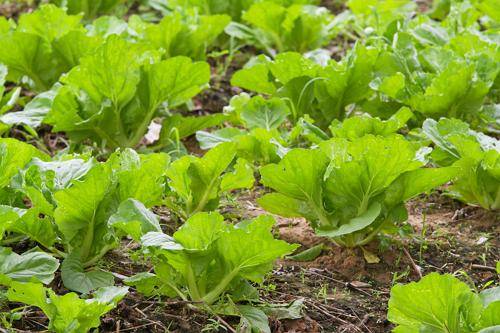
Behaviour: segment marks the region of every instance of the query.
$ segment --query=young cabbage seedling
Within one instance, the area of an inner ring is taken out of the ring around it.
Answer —
[[[399,223],[406,220],[407,212],[404,204],[409,199],[419,194],[430,190],[450,180],[454,174],[454,168],[429,169],[423,167],[425,163],[418,159],[417,150],[399,134],[386,137],[374,136],[370,134],[352,141],[342,138],[335,138],[321,143],[319,149],[293,149],[277,164],[271,164],[261,168],[262,183],[277,192],[264,195],[258,200],[259,204],[270,212],[289,217],[304,217],[311,223],[319,235],[329,237],[342,246],[352,247],[366,245],[381,232],[392,233],[398,230]]]

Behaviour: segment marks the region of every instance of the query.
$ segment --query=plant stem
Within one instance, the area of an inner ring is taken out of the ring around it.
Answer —
[[[223,278],[214,289],[205,295],[202,299],[207,305],[210,305],[216,301],[219,297],[226,289],[229,284],[239,272],[239,268],[236,268]]]
[[[81,247],[81,259],[83,263],[88,257],[89,256],[91,247],[94,239],[94,232],[95,214],[95,210],[94,212],[91,221],[90,221],[86,231],[87,233],[84,238],[83,243]]]
[[[153,106],[147,113],[135,131],[134,135],[128,140],[127,147],[133,147],[137,145],[145,134],[146,134],[147,128],[151,122],[156,110],[159,106]]]
[[[107,252],[115,247],[114,243],[113,245],[108,245],[104,246],[98,254],[90,259],[91,260],[86,261],[83,265],[85,268],[93,266],[104,256]]]
[[[188,264],[186,268],[186,278],[189,290],[192,300],[196,301],[200,301],[202,299],[197,286],[193,269],[192,268],[191,264]]]
[[[0,241],[0,244],[3,245],[7,245],[11,244],[16,243],[23,240],[27,238],[25,235],[22,235],[18,236],[7,239]]]

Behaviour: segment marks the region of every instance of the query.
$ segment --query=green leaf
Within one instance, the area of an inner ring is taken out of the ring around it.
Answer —
[[[31,159],[35,157],[45,160],[48,159],[46,155],[39,151],[33,146],[17,140],[8,138],[0,138],[0,188],[7,186],[12,178],[18,171],[20,169],[24,168]]]
[[[153,118],[159,115],[159,111],[161,107],[174,108],[186,103],[207,86],[210,76],[210,69],[206,62],[194,62],[186,57],[175,57],[159,62],[159,53],[153,52],[143,44],[129,42],[113,34],[91,54],[82,58],[79,65],[71,70],[62,80],[65,85],[60,89],[44,122],[53,125],[55,131],[65,131],[73,140],[80,141],[90,138],[96,141],[104,143],[111,148],[138,146]]]
[[[220,189],[220,193],[225,192],[237,189],[248,188],[246,189],[252,188],[255,181],[253,173],[253,168],[245,159],[238,158],[234,167],[234,172],[226,173],[221,180]]]
[[[295,199],[286,195],[279,193],[269,193],[257,199],[258,204],[267,211],[271,213],[280,215],[286,217],[304,217],[308,219],[313,221],[317,218],[314,211],[310,209],[307,202],[299,199]]]
[[[42,5],[35,11],[31,13],[23,15],[20,17],[18,25],[18,30],[27,33],[37,35],[50,42],[61,37],[70,31],[81,29],[82,27],[80,23],[81,17],[80,15],[70,15],[66,14],[65,10],[52,5]]]
[[[180,55],[189,57],[193,59],[205,59],[208,47],[215,43],[216,39],[224,30],[230,21],[230,17],[226,15],[195,15],[183,14],[179,12],[173,12],[164,16],[158,24],[148,26],[145,30],[145,40],[150,43],[157,49],[164,49],[166,58]]]
[[[97,165],[89,172],[83,181],[74,181],[72,186],[68,188],[58,192],[54,195],[57,207],[54,213],[55,222],[59,230],[64,238],[64,242],[72,247],[82,247],[82,259],[86,260],[89,255],[98,253],[106,240],[97,238],[98,233],[104,237],[107,226],[104,221],[101,221],[99,214],[99,208],[111,187],[110,169],[104,165]]]
[[[343,211],[348,220],[365,212],[376,196],[384,192],[398,177],[406,172],[419,168],[422,164],[415,159],[416,152],[412,145],[401,136],[394,136],[385,138],[367,135],[351,143],[347,143],[346,151],[342,150],[345,141],[335,139],[325,142],[323,148],[331,145],[332,161],[329,174],[326,181],[326,191],[330,204]]]
[[[119,230],[121,234],[131,236],[134,240],[139,241],[144,234],[152,231],[161,232],[161,230],[158,217],[150,211],[139,201],[132,199],[127,199],[120,204],[118,211],[109,218],[108,225],[115,229]]]
[[[409,103],[412,107],[426,116],[436,118],[442,116],[471,119],[474,114],[481,107],[490,87],[494,83],[492,79],[473,78],[477,76],[474,64],[467,64],[462,61],[452,61],[448,66],[435,77],[426,89],[424,93],[411,95]],[[492,69],[487,71],[494,71]]]
[[[114,286],[114,279],[111,273],[96,269],[87,271],[85,271],[82,262],[81,262],[79,253],[70,253],[64,260],[61,266],[61,277],[65,287],[70,290],[85,294],[95,290],[101,287]]]
[[[228,268],[232,270],[238,270],[240,275],[249,280],[260,283],[263,279],[264,275],[270,268],[270,263],[277,258],[282,257],[294,251],[299,245],[291,245],[283,241],[274,239],[271,230],[275,222],[274,218],[267,216],[261,216],[253,220],[242,222],[229,232],[221,234],[217,242],[218,250]]]
[[[479,297],[471,291],[467,285],[451,275],[440,275],[436,273],[431,273],[423,278],[418,282],[413,282],[406,285],[398,284],[391,289],[391,296],[389,303],[388,319],[399,326],[396,330],[403,332],[418,332],[426,329],[430,332],[466,332],[478,322],[482,307]]]
[[[124,37],[126,32],[128,28],[127,22],[124,20],[115,16],[103,16],[99,17],[92,21],[92,24],[87,26],[89,36],[101,38],[106,38],[112,35],[116,35]]]
[[[11,225],[18,220],[24,213],[25,215],[26,210],[21,209],[5,205],[0,205],[0,215],[1,219],[0,230],[0,239],[4,237],[3,236],[4,232],[8,230]]]
[[[353,50],[344,58],[339,63],[332,61],[320,71],[319,76],[324,77],[325,80],[318,81],[315,85],[315,95],[319,102],[321,110],[328,110],[328,115],[323,112],[326,122],[330,123],[335,118],[343,119],[345,116],[345,109],[349,104],[358,103],[370,96],[371,92],[369,84],[373,76],[373,70],[379,51],[374,48],[367,47],[357,44]]]
[[[193,162],[188,170],[188,174],[191,179],[191,191],[193,195],[193,202],[195,205],[194,211],[201,211],[211,200],[216,199],[221,175],[228,167],[234,158],[235,154],[234,145],[228,143],[216,146],[209,151],[200,159]]]
[[[35,283],[31,282],[25,283],[15,281],[11,283],[9,290],[7,292],[7,298],[12,302],[18,302],[37,307],[41,309],[45,313],[50,313],[50,305],[46,301],[46,294],[47,292],[43,285],[39,283]]]
[[[303,317],[302,313],[304,309],[304,298],[299,298],[287,304],[273,304],[265,305],[261,307],[264,312],[273,318],[278,320],[287,319],[299,319]],[[313,247],[316,248],[317,246]]]
[[[23,75],[28,75],[33,82],[35,89],[42,91],[49,88],[49,82],[55,79],[49,69],[53,63],[50,57],[50,53],[42,38],[35,35],[19,32],[0,35],[0,41],[4,47],[0,53],[0,61],[9,67],[9,80],[16,82],[20,80]]]
[[[432,156],[439,165],[452,165],[456,170],[456,177],[450,189],[449,194],[464,202],[481,206],[486,209],[497,209],[500,205],[499,185],[500,175],[500,155],[498,151],[499,141],[492,137],[470,130],[468,124],[456,119],[450,119],[442,118],[439,122],[429,119],[424,122],[423,129],[424,134],[432,140],[437,147]]]
[[[325,247],[324,244],[319,244],[296,254],[289,256],[285,257],[289,260],[298,261],[303,262],[301,261],[309,262],[307,261],[312,261],[318,257],[322,252]]]
[[[485,308],[489,307],[492,303],[499,301],[500,301],[500,287],[491,287],[493,288],[486,289],[482,291],[479,295],[483,304]]]
[[[273,94],[276,90],[276,89],[273,83],[269,82],[268,75],[269,77],[269,70],[266,64],[259,63],[250,67],[246,67],[238,71],[232,76],[231,81],[231,85],[239,87],[259,93],[269,94]]]
[[[213,213],[198,213],[187,220],[173,235],[174,239],[181,244],[186,249],[193,251],[206,251],[219,237],[226,227],[224,219],[220,214],[211,212]]]
[[[48,329],[57,333],[68,333],[87,332],[94,328],[100,327],[100,317],[112,310],[123,297],[127,294],[128,288],[124,287],[113,287],[101,288],[95,292],[95,297],[91,299],[80,299],[76,293],[68,293],[62,296],[58,296],[50,289],[44,288],[41,284],[13,282],[10,288],[7,292],[7,296],[10,301],[25,303],[26,305],[35,306],[41,309],[49,319],[49,325]]]
[[[380,36],[385,32],[390,23],[399,19],[408,17],[415,9],[416,5],[414,2],[406,0],[370,0],[366,1],[360,0],[348,0],[347,5],[356,17],[357,23],[362,25],[362,27],[369,27],[374,28]]]
[[[255,96],[245,105],[239,113],[242,120],[248,129],[259,128],[263,128],[269,131],[270,130],[277,128],[283,123],[290,112],[289,108],[283,100],[276,98],[266,100],[260,96]]]
[[[332,237],[332,238],[354,233],[365,228],[374,222],[379,216],[382,208],[380,204],[376,202],[374,202],[360,215],[343,224],[338,228],[334,230],[322,230],[320,229],[316,231],[319,236],[323,236]]]
[[[91,1],[87,0],[51,0],[51,2],[56,4],[59,6],[63,6],[67,8],[67,12],[71,14],[77,14],[84,13],[87,19],[91,19],[97,16],[107,14],[120,5],[126,5],[120,0],[95,0]]]
[[[54,220],[62,236],[62,241],[66,253],[72,253],[78,250],[79,259],[85,267],[93,265],[111,249],[115,247],[122,232],[114,233],[111,227],[115,222],[127,232],[131,231],[138,240],[142,234],[152,230],[159,230],[158,223],[146,208],[160,203],[164,190],[164,173],[169,161],[168,154],[156,154],[140,155],[130,148],[117,152],[110,156],[107,162],[94,165],[81,179],[73,179],[70,185],[56,192],[53,196],[57,206],[54,212]]]
[[[226,116],[222,114],[215,114],[203,116],[183,116],[178,114],[174,114],[164,118],[161,129],[159,140],[155,147],[165,147],[172,143],[176,144],[182,139],[192,135],[204,129],[219,125],[226,120]]]
[[[292,207],[297,207],[292,210],[292,214],[305,211],[309,214],[303,217],[311,217],[311,213],[313,214],[315,223],[317,222],[321,224],[326,223],[327,215],[322,202],[322,181],[328,162],[327,157],[319,150],[294,149],[287,153],[279,164],[272,164],[264,166],[260,170],[263,184],[292,199],[295,203]],[[277,206],[271,203],[271,198],[275,203],[279,201],[277,197],[269,197],[263,201],[265,205],[270,203],[273,208]],[[309,207],[307,210],[303,209],[303,205]],[[292,202],[288,200],[284,202]]]
[[[393,134],[386,137],[369,134],[357,138],[354,134],[352,142],[344,138],[336,138],[321,142],[318,149],[291,149],[278,164],[270,164],[261,168],[261,182],[277,192],[268,194],[257,200],[262,207],[273,213],[289,217],[305,217],[312,225],[318,234],[332,237],[341,245],[353,247],[367,244],[381,231],[387,232],[391,226],[395,227],[406,218],[404,202],[416,195],[430,190],[452,179],[456,174],[456,168],[422,169],[423,163],[414,145],[401,136]]]
[[[266,314],[261,310],[253,306],[249,305],[238,305],[237,308],[241,317],[240,322],[238,329],[243,332],[248,331],[256,331],[264,333],[271,333],[271,330],[269,326],[269,320]]]
[[[494,332],[500,328],[500,320],[498,317],[498,312],[500,309],[500,301],[496,300],[498,301],[493,302],[486,306],[485,305],[485,310],[481,313],[480,327],[483,328],[480,332]]]
[[[302,53],[322,47],[334,36],[334,32],[332,28],[333,17],[326,8],[309,5],[292,4],[291,6],[285,7],[276,3],[267,1],[254,3],[248,10],[243,13],[242,19],[249,24],[249,27],[239,24],[232,24],[225,32],[236,38],[243,38],[246,42],[254,45],[259,48],[266,50],[270,54],[274,56],[275,52],[296,51]]]
[[[201,131],[196,132],[196,139],[200,144],[200,148],[207,150],[212,148],[222,143],[227,142],[232,142],[238,137],[246,134],[246,132],[238,128],[230,127],[225,127],[211,132]]]
[[[145,272],[143,272],[127,278],[123,280],[126,285],[135,287],[138,292],[146,296],[165,295],[171,297],[175,297],[176,293],[166,284],[162,282],[160,278],[156,274]]]
[[[151,232],[142,237],[141,242],[143,247],[147,249],[147,253],[151,254],[156,258],[155,271],[156,275],[164,284],[169,286],[183,299],[199,300],[209,304],[213,304],[218,301],[223,293],[233,294],[236,299],[255,298],[255,290],[249,287],[247,280],[261,282],[266,274],[272,269],[272,264],[274,260],[294,251],[298,247],[279,240],[275,240],[271,231],[275,219],[268,216],[262,216],[250,221],[244,221],[235,226],[225,222],[222,216],[218,212],[198,213],[190,217],[172,237],[158,232]],[[152,276],[143,276],[138,283],[147,290],[152,292],[159,285]],[[186,294],[181,290],[188,290]]]
[[[108,161],[108,163],[113,170],[115,181],[118,185],[117,193],[120,202],[131,198],[139,201],[149,208],[160,203],[164,190],[164,174],[170,161],[170,157],[166,154],[162,153],[142,155],[138,154],[132,149],[126,149],[112,155]]]
[[[391,184],[386,193],[385,202],[389,205],[394,205],[401,202],[406,201],[422,193],[428,192],[437,187],[444,184],[454,178],[457,174],[457,169],[452,167],[446,168],[429,168],[417,169],[406,173],[399,177],[396,181]]]
[[[41,212],[36,208],[32,208],[25,212],[15,220],[12,220],[11,223],[6,223],[7,221],[3,221],[0,230],[4,229],[4,230],[29,237],[31,239],[48,248],[52,247],[57,238],[55,229],[50,219],[46,217],[40,218]]]
[[[157,108],[162,101],[167,101],[169,107],[175,107],[185,103],[204,89],[210,78],[210,69],[208,63],[204,62],[193,62],[190,58],[178,56],[152,65],[146,69],[146,73],[148,84],[141,83],[140,87],[148,87],[149,96],[143,97],[141,89],[139,93],[144,101],[148,101],[149,108]]]
[[[63,38],[71,32],[82,31],[83,27],[80,23],[81,16],[71,16],[66,14],[64,10],[51,5],[43,5],[31,13],[21,15],[16,31],[0,34],[0,40],[7,49],[0,50],[0,61],[9,67],[9,81],[20,82],[25,75],[31,80],[27,83],[37,91],[44,91],[49,89],[58,79],[61,74],[70,69],[64,64],[64,60],[54,53],[52,43]],[[66,40],[71,45],[78,42],[75,40]],[[75,63],[79,60],[75,56]]]
[[[368,134],[380,136],[388,136],[396,133],[400,129],[405,126],[408,121],[413,115],[409,108],[403,107],[388,120],[382,120],[379,118],[373,118],[367,115],[351,117],[341,122],[334,120],[329,128],[333,136],[333,137],[344,138],[351,140],[354,140]]]
[[[316,63],[312,60],[303,56],[302,54],[294,52],[286,52],[277,54],[273,62],[269,62],[268,66],[272,74],[281,84],[285,85],[294,79],[302,77],[316,77],[321,67],[321,66]]]
[[[55,39],[52,43],[53,54],[56,58],[61,71],[65,73],[70,71],[74,67],[79,65],[81,58],[92,54],[102,42],[101,38],[93,36],[89,36],[85,31],[75,30],[67,33],[59,38]]]
[[[59,262],[51,256],[43,252],[29,252],[19,255],[15,253],[9,248],[0,247],[0,274],[6,276],[13,281],[26,282],[40,282],[48,285],[54,278],[54,274],[59,266]]]
[[[47,114],[50,110],[54,99],[60,86],[61,85],[56,84],[49,90],[37,95],[24,107],[23,111],[16,112],[12,112],[2,115],[0,119],[3,123],[11,125],[23,124],[34,128],[39,127]]]
[[[214,209],[218,206],[219,196],[223,174],[233,160],[236,153],[234,144],[230,143],[224,143],[213,148],[205,154],[202,158],[198,158],[191,156],[186,156],[172,163],[171,167],[167,170],[166,174],[169,180],[169,186],[171,190],[172,200],[176,200],[181,209],[177,209],[177,213],[189,216],[197,212]],[[229,177],[226,181],[229,186]],[[246,185],[249,180],[245,180]]]

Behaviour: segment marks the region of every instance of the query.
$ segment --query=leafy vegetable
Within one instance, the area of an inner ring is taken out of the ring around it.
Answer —
[[[0,206],[0,215],[2,219],[0,226],[0,242],[4,232],[28,237],[42,245],[48,250],[65,258],[62,265],[62,279],[67,288],[84,293],[102,286],[113,284],[113,278],[110,273],[91,269],[108,251],[116,246],[120,237],[127,235],[140,239],[141,235],[151,231],[161,231],[157,219],[148,209],[161,202],[164,191],[164,180],[163,176],[169,161],[168,155],[162,154],[138,155],[133,149],[114,153],[106,163],[97,163],[92,160],[71,159],[63,161],[44,162],[36,159],[32,161],[31,165],[14,177],[13,188],[30,198],[33,208],[24,209],[7,206]],[[62,244],[63,250],[55,249],[55,244]]]
[[[122,6],[127,8],[126,3],[128,2],[125,0],[91,0],[93,1],[85,0],[51,0],[51,2],[61,7],[66,7],[68,14],[77,14],[84,13],[86,18],[89,19],[97,17],[99,15],[109,14],[118,7]]]
[[[296,121],[305,114],[310,114],[313,118],[314,114],[314,83],[318,81],[317,77],[321,66],[312,60],[303,56],[298,53],[286,52],[277,55],[273,61],[261,56],[248,63],[244,68],[236,72],[231,79],[231,84],[255,92],[282,97],[290,103],[293,120]]]
[[[321,253],[325,247],[324,244],[319,244],[314,246],[299,253],[287,257],[287,259],[297,261],[311,261],[317,258]]]
[[[493,332],[500,327],[498,312],[500,308],[500,291],[498,287],[485,290],[479,294],[474,293],[467,285],[451,275],[445,274],[431,273],[418,282],[413,282],[406,285],[398,284],[391,289],[391,297],[389,301],[388,319],[399,326],[394,330],[398,332],[421,332],[425,331],[453,333],[466,332]]]
[[[175,57],[164,61],[154,62],[149,51],[139,44],[131,44],[116,36],[110,36],[103,45],[99,47],[93,55],[83,58],[80,66],[76,67],[62,79],[64,86],[60,88],[55,98],[51,110],[43,122],[53,125],[55,131],[64,131],[73,139],[79,141],[90,138],[111,148],[122,147],[132,147],[138,144],[146,132],[149,124],[162,106],[171,109],[187,102],[207,85],[210,76],[209,65],[203,62],[193,62],[187,57]]]
[[[407,18],[415,11],[416,5],[413,1],[405,0],[350,0],[346,3],[354,16],[356,28],[359,29],[361,28],[368,32],[372,29],[380,35],[383,35],[386,31],[391,23]]]
[[[32,128],[39,127],[52,106],[53,101],[58,89],[60,88],[60,84],[55,84],[50,90],[36,95],[31,101],[26,104],[23,111],[6,113],[0,117],[0,121],[8,125],[17,125],[19,124],[26,125]]]
[[[51,220],[43,215],[44,210],[37,208],[24,209],[5,205],[1,205],[0,208],[0,216],[2,220],[0,223],[0,244],[9,244],[19,239],[28,238],[42,245],[47,248],[52,248],[56,240],[56,233]]]
[[[9,248],[0,247],[0,281],[5,285],[6,281],[9,285],[12,281],[27,282],[40,282],[46,284],[50,283],[54,279],[54,274],[59,265],[58,261],[54,258],[46,253],[33,251],[19,255],[15,253]]]
[[[229,106],[224,108],[227,119],[235,125],[242,125],[249,131],[236,128],[224,128],[210,132],[204,131],[197,131],[196,136],[202,149],[209,149],[224,142],[234,142],[236,147],[237,156],[252,162],[265,163],[279,160],[281,145],[286,143],[284,137],[288,135],[289,129],[283,126],[290,114],[290,110],[285,100],[278,98],[265,99],[260,96],[250,97],[247,93],[243,93],[232,98]]]
[[[370,83],[374,78],[374,67],[378,57],[378,50],[372,47],[367,47],[357,44],[353,50],[344,58],[338,62],[331,60],[323,66],[308,58],[296,53],[288,52],[277,55],[274,61],[260,58],[250,63],[244,68],[233,75],[231,83],[236,86],[261,93],[279,96],[291,103],[293,119],[297,120],[305,115],[309,115],[320,127],[325,128],[335,119],[344,119],[348,113],[347,107],[362,102],[371,96],[373,92],[370,87]]]
[[[334,137],[350,139],[351,141],[369,134],[380,136],[389,136],[396,133],[399,130],[405,126],[408,121],[413,115],[409,108],[402,108],[390,118],[385,121],[378,118],[374,118],[368,115],[364,115],[348,118],[341,122],[337,120],[333,121],[329,128],[333,136]]]
[[[172,156],[182,156],[186,154],[187,150],[184,146],[181,140],[194,134],[200,130],[219,125],[228,119],[224,114],[213,114],[202,116],[183,116],[179,114],[172,114],[164,118],[161,127],[158,139],[152,146],[148,147],[155,151],[163,151],[167,152]]]
[[[333,119],[344,119],[347,113],[346,107],[355,103],[359,103],[371,95],[371,91],[369,84],[373,77],[373,70],[378,54],[378,50],[374,48],[366,47],[360,44],[356,44],[355,48],[344,58],[340,62],[330,61],[326,67],[319,71],[318,76],[324,78],[315,82],[315,96],[318,101],[320,114],[317,116],[312,115],[313,118],[318,118],[324,122],[329,124]]]
[[[274,260],[294,251],[298,247],[279,240],[275,240],[270,232],[275,220],[268,216],[261,216],[249,221],[243,221],[236,225],[225,223],[222,216],[217,213],[198,213],[189,218],[185,223],[172,237],[158,232],[151,232],[143,236],[141,240],[142,246],[150,252],[155,261],[155,275],[148,274],[134,277],[125,281],[133,285],[138,285],[145,291],[145,284],[150,285],[147,289],[171,296],[177,295],[183,299],[201,302],[200,307],[216,307],[225,303],[223,295],[235,302],[247,299],[258,300],[257,292],[248,282],[262,283],[266,274],[272,269]]]
[[[17,28],[12,31],[0,33],[0,42],[3,46],[0,52],[0,62],[8,67],[8,80],[13,82],[26,83],[37,91],[47,90],[58,80],[60,75],[78,64],[81,57],[92,52],[100,41],[86,35],[82,25],[80,23],[81,15],[67,15],[64,10],[52,5],[42,5],[32,13],[21,15]]]
[[[205,59],[208,47],[212,45],[230,22],[230,17],[226,15],[198,15],[194,13],[183,14],[176,12],[165,16],[158,24],[152,24],[145,27],[143,40],[151,44],[156,49],[161,49],[165,51],[165,58],[181,55],[189,57],[193,59]]]
[[[49,325],[48,329],[57,333],[80,332],[85,333],[100,325],[100,317],[116,307],[117,303],[127,294],[128,288],[124,287],[113,287],[101,288],[94,293],[94,298],[90,299],[80,299],[76,293],[69,293],[62,296],[58,296],[50,289],[44,288],[41,284],[33,283],[29,283],[13,282],[7,292],[7,296],[10,301],[37,307],[42,310],[49,320]]]
[[[387,106],[396,102],[409,106],[424,118],[429,117],[436,119],[443,116],[465,119],[477,128],[483,105],[495,99],[496,82],[499,71],[498,60],[500,55],[496,42],[485,34],[471,31],[460,33],[456,23],[436,22],[424,17],[414,20],[405,25],[394,25],[390,34],[385,34],[391,44],[373,43],[379,50],[380,54],[375,66],[375,78],[369,86],[383,95],[370,101]]]
[[[0,63],[0,115],[1,115],[13,108],[19,97],[21,90],[20,86],[13,89],[6,93],[6,88],[4,87],[8,73],[8,68],[4,65]]]
[[[319,48],[327,44],[335,34],[333,27],[333,17],[326,8],[309,5],[301,5],[297,4],[287,7],[271,2],[256,2],[242,15],[242,19],[249,25],[233,22],[226,29],[226,33],[234,37],[241,39],[250,44],[267,51],[270,55],[274,55],[278,52],[293,51],[304,52]]]
[[[332,139],[321,144],[321,149],[292,149],[279,164],[271,164],[261,168],[262,183],[278,192],[265,195],[258,200],[259,204],[272,213],[290,217],[304,217],[310,221],[319,235],[331,237],[339,244],[350,247],[368,244],[379,232],[394,232],[399,223],[405,221],[407,215],[404,202],[418,194],[428,191],[452,179],[453,173],[452,168],[432,169],[422,169],[424,163],[418,160],[415,148],[401,136],[377,137],[370,134],[351,141],[344,139]]]
[[[226,143],[217,146],[208,151],[201,159],[193,156],[185,156],[173,162],[166,172],[169,187],[168,196],[166,203],[175,213],[185,218],[202,211],[213,210],[218,207],[220,196],[222,193],[241,188],[252,188],[254,181],[253,174],[253,170],[244,159],[238,159],[234,167],[234,172],[228,172],[229,167],[233,161],[236,153],[234,144]]]
[[[73,181],[71,186],[54,194],[57,207],[54,212],[54,221],[63,239],[65,250],[69,255],[63,264],[63,280],[73,282],[76,274],[84,269],[93,265],[108,251],[116,246],[118,240],[111,227],[115,227],[119,230],[134,231],[133,235],[139,237],[138,233],[159,230],[157,222],[151,221],[151,215],[146,209],[160,202],[163,191],[163,174],[168,162],[168,156],[163,154],[139,155],[131,150],[126,150],[121,153],[114,154],[107,163],[94,166],[87,174],[83,180]],[[92,289],[92,283],[82,284],[77,291],[86,292],[88,287]],[[122,214],[131,210],[137,210],[134,214]],[[88,275],[82,278],[91,279]]]
[[[170,1],[160,0],[156,7],[164,12],[168,13],[179,9],[194,8],[204,14],[226,14],[231,16],[235,21],[239,21],[243,12],[245,11],[253,4],[261,0],[168,0]],[[294,4],[317,4],[320,2],[316,0],[266,0],[266,1],[286,6]]]
[[[0,189],[8,185],[9,185],[11,179],[18,171],[20,169],[24,168],[32,158],[37,157],[41,159],[47,159],[47,156],[36,149],[35,147],[17,140],[8,138],[0,138]]]
[[[486,209],[494,210],[500,208],[500,144],[498,140],[481,133],[470,130],[469,125],[459,120],[442,118],[439,122],[429,119],[424,122],[423,131],[429,139],[433,141],[437,148],[432,156],[437,163],[444,166],[452,164],[459,169],[458,176],[451,187],[449,194],[456,198],[467,203],[481,206]]]

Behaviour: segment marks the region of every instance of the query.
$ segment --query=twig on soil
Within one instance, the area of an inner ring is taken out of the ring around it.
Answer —
[[[138,329],[141,328],[147,327],[152,325],[159,324],[156,322],[151,322],[149,323],[148,323],[132,327],[121,330],[121,332],[129,331],[133,331]]]
[[[324,278],[326,279],[342,285],[343,286],[361,293],[367,296],[372,296],[370,293],[364,290],[353,285],[352,283],[339,280],[333,278],[322,274],[320,274],[311,269],[310,270],[306,270],[306,273],[310,273]],[[331,274],[333,273],[327,270],[323,270],[326,272]],[[374,290],[372,289],[368,289],[372,291]],[[382,292],[380,293],[384,293],[386,292]]]
[[[150,320],[146,314],[141,310],[137,308],[134,307],[134,311],[135,310],[143,316],[143,320],[145,320],[150,323],[155,324],[159,326],[163,329],[166,330],[167,328],[161,323],[157,321]],[[164,313],[163,316],[167,317],[184,322],[185,321],[182,317],[170,314],[168,314]]]
[[[122,321],[118,320],[116,326],[116,333],[120,333],[120,328],[121,322]]]
[[[325,304],[321,303],[322,308],[326,310],[328,310],[344,317],[351,318],[356,318],[356,317],[349,314],[344,310],[343,309],[334,307],[328,304]],[[291,299],[297,298],[297,295],[294,295],[274,290],[273,293],[276,293],[281,295],[286,296]],[[305,302],[307,303],[311,303],[320,304],[320,303],[317,302],[313,300],[306,299]]]
[[[348,306],[348,307],[355,316],[359,321],[361,326],[363,326],[366,330],[366,332],[372,333],[372,332],[365,324],[365,322],[369,319],[368,315],[367,313],[361,321],[361,319],[356,312],[352,307]]]
[[[407,249],[403,246],[402,245],[402,249],[404,253],[409,260],[414,270],[417,274],[419,277],[419,279],[422,279],[423,275],[422,277],[421,267],[418,266],[413,259]]]
[[[321,307],[315,304],[311,301],[307,300],[305,302],[312,307],[318,311],[322,313],[330,318],[339,322],[342,324],[348,324],[350,323],[330,313]]]
[[[237,331],[228,323],[217,314],[215,313],[213,313],[213,314],[221,324],[225,326],[229,331],[233,333],[237,333]]]
[[[496,268],[488,266],[477,264],[473,264],[472,263],[471,268],[481,270],[485,270],[489,271],[496,272]]]

